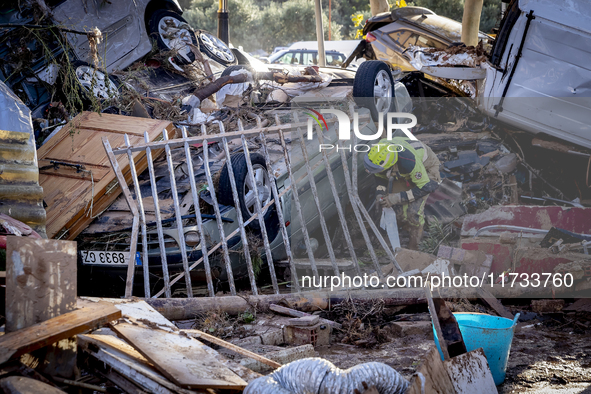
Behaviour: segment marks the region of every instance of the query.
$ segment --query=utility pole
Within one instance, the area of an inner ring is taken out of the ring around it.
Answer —
[[[462,22],[462,28],[461,41],[467,46],[474,46],[478,45],[478,37],[480,20],[483,4],[483,0],[465,0],[463,17]]]
[[[229,14],[227,6],[227,0],[219,0],[218,21],[218,30],[217,34],[219,39],[229,45]]]
[[[316,30],[318,45],[318,66],[322,67],[326,67],[326,58],[324,42],[323,28],[322,9],[321,0],[315,0],[315,8],[316,26]]]

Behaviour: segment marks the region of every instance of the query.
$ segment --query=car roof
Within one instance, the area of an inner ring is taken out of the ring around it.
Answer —
[[[438,15],[426,8],[420,7],[407,6],[393,10],[388,17],[388,13],[379,14],[369,20],[374,21],[387,22],[385,21],[408,23],[416,26],[426,31],[446,39],[449,43],[461,41],[462,24],[459,22],[444,16]],[[490,37],[480,31],[479,38],[484,39],[489,39]]]
[[[272,62],[281,57],[285,54],[287,53],[304,52],[315,52],[315,53],[319,52],[315,49],[305,49],[300,48],[296,49],[287,49],[279,51],[275,53],[268,57],[268,61]],[[339,51],[333,50],[325,50],[325,54],[338,54],[343,56],[346,57],[345,54]]]

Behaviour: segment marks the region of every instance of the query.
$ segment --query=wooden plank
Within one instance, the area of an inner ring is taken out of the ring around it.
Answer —
[[[107,372],[103,373],[99,371],[99,373],[123,390],[127,394],[149,394],[140,388],[121,374],[112,369]]]
[[[98,303],[95,305],[76,310],[14,332],[9,333],[0,337],[0,364],[5,362],[11,358],[19,356],[44,347],[66,338],[97,328],[121,317],[121,311],[116,308],[112,305],[107,303]]]
[[[471,394],[475,393],[484,394],[497,394],[498,392],[484,352],[482,348],[479,348],[470,352],[456,356],[444,362],[445,367],[457,394]]]
[[[412,378],[409,386],[404,394],[456,394],[453,384],[436,347],[432,346],[430,350],[423,359],[416,373]],[[419,376],[419,372],[424,380],[424,383]]]
[[[277,313],[278,313],[293,317],[299,317],[314,316],[314,315],[289,308],[274,304],[270,304],[269,309]],[[336,322],[326,319],[321,318],[320,321],[333,327],[338,329],[342,329],[342,325]]]
[[[477,287],[476,290],[479,296],[483,301],[497,312],[499,316],[513,320],[514,319],[514,315],[502,305],[502,303],[495,298],[485,287]]]
[[[77,250],[75,242],[43,239],[35,239],[27,237],[7,236],[7,266],[6,303],[6,332],[13,332],[47,320],[62,314],[76,309],[77,277]]]
[[[91,180],[86,172],[82,176],[74,170],[70,171],[64,168],[57,172],[52,170],[42,171],[39,182],[44,190],[44,199],[47,204],[47,232],[50,237],[67,233],[62,239],[73,239],[93,220],[93,216],[105,210],[117,197],[121,191],[102,145],[102,137],[107,138],[113,146],[124,146],[124,133],[129,134],[131,143],[136,144],[143,142],[143,132],[147,131],[152,142],[162,139],[162,130],[166,129],[170,138],[174,138],[175,130],[172,122],[107,114],[99,114],[84,112],[71,121],[55,136],[38,150],[38,158],[42,164],[54,160],[81,165],[94,172]],[[116,160],[121,167],[126,184],[132,181],[128,161],[126,155],[119,155]],[[136,152],[133,156],[139,174],[148,167],[145,152]],[[151,151],[156,158],[162,150]],[[90,210],[92,204],[92,216]]]
[[[26,237],[8,236],[7,241],[7,269],[8,279],[6,285],[6,332],[13,332],[45,321],[76,309],[77,279],[77,258],[75,242],[40,239]],[[66,377],[73,377],[77,358],[77,346],[74,338],[70,338],[48,346],[26,357],[23,362],[39,366],[41,372]]]
[[[107,299],[86,297],[82,299],[78,299],[78,307],[84,306],[90,303],[102,301],[113,302],[122,312],[123,317],[130,320],[135,323],[148,325],[149,327],[162,329],[172,332],[178,332],[177,327],[144,301],[130,301],[119,299]],[[226,367],[247,382],[249,382],[261,376],[261,375],[245,367],[239,363],[228,359],[220,354],[215,350],[207,346],[203,345],[203,349],[213,358],[217,360]],[[188,336],[196,336],[191,332],[198,330],[184,330]],[[107,328],[100,331],[107,331]],[[118,339],[116,340],[122,342]]]
[[[195,391],[190,391],[179,387],[175,385],[155,370],[151,364],[132,347],[117,338],[110,335],[78,335],[79,344],[82,349],[97,359],[132,381],[140,387],[151,393],[160,394],[170,394],[174,393],[187,394],[191,394]],[[114,345],[108,344],[105,340],[115,344]]]
[[[430,288],[430,284],[431,283],[427,282],[425,288],[425,294],[428,302],[428,306],[431,317],[432,323],[435,329],[437,336],[438,342],[444,358],[444,360],[449,360],[450,356],[448,351],[447,344],[444,338],[442,330],[440,325],[432,295]]]
[[[196,388],[228,389],[243,390],[247,383],[206,352],[203,344],[190,338],[173,333],[128,323],[120,323],[112,326],[115,331],[133,346],[145,357],[165,376],[176,384],[189,389]]]
[[[265,357],[242,348],[236,345],[225,341],[221,339],[196,329],[181,330],[194,338],[202,339],[235,352],[246,357],[248,357],[255,360],[272,367],[273,368],[277,368],[281,367],[281,364],[269,359]]]
[[[39,170],[40,174],[63,176],[63,177],[68,178],[81,179],[90,181],[99,182],[103,177],[109,173],[110,168],[105,166],[91,165],[87,165],[83,168],[79,169],[59,163],[67,163],[66,161],[62,160],[56,160],[43,159],[38,161]],[[68,163],[69,164],[77,164],[75,163]],[[42,168],[44,167],[51,167],[49,168]]]

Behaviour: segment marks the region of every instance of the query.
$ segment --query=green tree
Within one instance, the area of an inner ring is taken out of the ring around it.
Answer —
[[[270,51],[277,46],[283,46],[295,42],[316,39],[314,1],[309,0],[272,1],[267,0],[229,0],[228,5],[230,17],[229,22],[231,43],[235,46],[242,46],[247,51],[253,51],[259,49]],[[214,33],[217,31],[217,16],[218,2],[214,0],[193,0],[189,8],[183,15],[193,28],[207,30]],[[333,41],[342,39],[341,24],[333,20],[330,27]],[[326,39],[328,36],[328,17],[325,9],[323,16]]]
[[[453,19],[460,22],[462,21],[464,5],[464,0],[412,0],[412,3],[408,0],[409,5],[425,7],[440,15]],[[484,0],[480,23],[480,30],[486,33],[490,33],[492,28],[498,25],[500,21],[501,5],[501,0]]]

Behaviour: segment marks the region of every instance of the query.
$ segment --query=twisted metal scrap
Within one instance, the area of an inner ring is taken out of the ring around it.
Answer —
[[[244,394],[352,394],[356,388],[361,392],[365,391],[362,382],[375,386],[380,394],[401,394],[407,389],[409,382],[400,375],[397,371],[385,364],[376,362],[364,363],[345,370],[341,370],[327,360],[319,358],[307,358],[290,363],[280,368],[271,375],[259,378],[251,382],[244,390]]]

